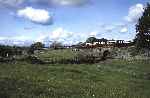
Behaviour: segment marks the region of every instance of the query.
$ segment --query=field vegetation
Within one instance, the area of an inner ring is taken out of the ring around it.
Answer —
[[[38,64],[31,64],[26,62],[4,63],[0,63],[0,94],[1,98],[149,98],[150,94],[149,92],[150,90],[150,84],[149,86],[150,78],[150,72],[149,74],[150,66],[149,67],[150,63],[149,61],[140,60],[142,61],[130,61],[130,62],[122,60],[107,60],[102,62],[94,64]]]

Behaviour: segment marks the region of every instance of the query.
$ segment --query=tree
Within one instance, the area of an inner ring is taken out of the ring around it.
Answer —
[[[136,30],[137,34],[135,39],[134,39],[136,47],[138,50],[145,49],[150,49],[150,4],[148,3],[146,8],[144,10],[143,14],[140,19],[139,19],[137,24],[136,25]]]
[[[97,39],[94,37],[89,37],[86,41],[86,43],[92,43],[93,44]]]
[[[44,48],[44,44],[41,43],[41,42],[37,42],[33,44],[29,47],[28,52],[28,54],[34,54],[34,50],[39,50],[43,48]]]
[[[31,48],[33,48],[34,50],[38,50],[44,48],[44,44],[41,43],[41,42],[37,42],[33,44],[32,43]]]
[[[50,48],[59,49],[59,48],[63,48],[63,46],[61,42],[54,41],[50,46]]]

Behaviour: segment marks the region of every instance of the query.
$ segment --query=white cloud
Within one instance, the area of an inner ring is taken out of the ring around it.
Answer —
[[[137,4],[135,5],[130,7],[129,10],[128,14],[125,18],[125,20],[131,23],[133,23],[137,22],[137,21],[142,15],[144,11],[144,7],[143,4]]]
[[[59,39],[62,35],[64,32],[64,30],[62,28],[58,28],[52,32],[52,38],[55,39]]]
[[[74,33],[72,32],[70,32],[60,27],[55,29],[52,31],[53,32],[42,34],[44,33],[41,33],[39,38],[35,40],[38,41],[43,42],[56,41],[60,41],[65,42],[72,39],[74,35]]]
[[[66,39],[70,37],[72,37],[73,33],[66,30],[60,27],[61,28],[58,28],[52,32],[52,39]]]
[[[96,37],[98,35],[99,31],[94,31],[90,33],[89,36],[93,36]]]
[[[40,32],[39,37],[36,37],[38,38],[34,40],[37,42],[49,41],[50,40],[48,35],[41,33]],[[48,38],[48,39],[47,40],[47,38]]]
[[[71,44],[75,44],[81,41],[84,42],[85,41],[87,37],[88,37],[90,36],[86,33],[82,33],[78,32],[79,33],[71,32],[61,27],[54,29],[53,31],[48,33],[43,33],[45,34],[42,33],[38,36],[41,36],[37,38],[36,41],[36,42],[40,42],[38,41],[46,43],[48,42],[51,43],[52,41],[56,41],[61,42],[64,44],[71,45]],[[94,32],[93,33],[94,35]]]
[[[22,41],[31,40],[32,38],[28,36],[22,36],[24,35],[20,36],[11,37],[12,40],[18,40]]]
[[[25,7],[27,8],[23,9],[17,11],[17,15],[20,17],[22,17],[31,21],[35,23],[46,25],[48,25],[52,24],[52,15],[50,15],[50,14],[47,10],[41,9],[35,9],[31,7]]]
[[[108,25],[104,28],[107,33],[108,31],[108,33],[113,31],[117,26],[113,25]]]
[[[120,33],[124,33],[128,32],[128,31],[127,27],[123,27],[120,31]]]
[[[101,25],[100,29],[101,27],[101,32],[99,31],[101,33],[108,33],[119,32],[117,31],[127,26],[125,25],[127,24],[121,23],[116,23],[114,24],[107,24]]]
[[[7,38],[5,37],[0,37],[0,40],[5,40]]]

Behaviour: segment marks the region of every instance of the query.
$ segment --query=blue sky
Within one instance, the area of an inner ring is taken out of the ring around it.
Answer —
[[[0,42],[3,43],[7,42],[13,44],[20,44],[19,40],[25,43],[32,41],[39,41],[43,42],[50,41],[60,41],[64,43],[69,44],[76,43],[80,41],[85,41],[88,36],[94,36],[100,38],[115,39],[132,40],[135,36],[136,32],[135,31],[135,25],[137,22],[138,18],[142,15],[143,9],[149,0],[4,0],[0,0],[0,20],[1,18],[0,27]]]

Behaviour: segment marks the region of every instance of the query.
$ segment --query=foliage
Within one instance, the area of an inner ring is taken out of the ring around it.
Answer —
[[[24,47],[10,46],[0,45],[0,56],[3,57],[12,57],[14,55],[21,55],[23,50],[26,50],[28,48]]]
[[[60,42],[54,41],[50,46],[50,48],[57,49],[63,48],[63,44]]]
[[[150,95],[149,90],[150,92],[149,76],[150,78],[149,72],[150,68],[149,63],[147,63],[143,61],[134,61],[132,62],[115,60],[113,61],[108,61],[102,62],[98,64],[82,64],[78,65],[74,64],[70,65],[57,64],[51,65],[48,64],[43,66],[44,65],[36,64],[30,64],[23,62],[18,62],[15,64],[11,64],[1,63],[0,66],[0,97],[3,98],[149,98]]]
[[[96,38],[94,37],[90,37],[85,41],[88,43],[94,43],[96,40]]]
[[[45,61],[53,62],[54,64],[54,62],[57,63],[64,63],[62,64],[66,63],[64,64],[68,63],[66,64],[79,63],[95,63],[95,59],[96,57],[100,57],[99,54],[99,52],[96,52],[95,50],[95,52],[91,49],[57,49],[59,50],[51,49],[47,49],[49,50],[45,50],[41,53],[38,53],[34,55],[36,56],[42,60]]]
[[[58,50],[54,49],[46,49],[48,50],[43,50],[43,52],[41,53],[35,53],[34,55],[43,61],[51,63],[71,63],[69,61],[73,60],[76,56],[76,52],[72,51],[72,49],[56,49]]]
[[[40,42],[35,42],[37,43],[32,44],[29,49],[28,52],[29,55],[34,54],[35,49],[36,50],[39,50],[43,48],[44,48],[44,44]]]
[[[150,49],[150,5],[148,2],[146,9],[145,7],[144,12],[142,16],[139,20],[137,24],[136,25],[136,30],[137,34],[135,40],[133,40],[137,43],[136,44],[137,49],[147,48]]]
[[[32,43],[31,48],[33,48],[34,50],[38,50],[44,48],[44,44],[40,42],[37,42],[33,44]]]
[[[106,49],[103,53],[102,60],[106,60],[107,58],[110,54],[111,53],[107,50]]]

